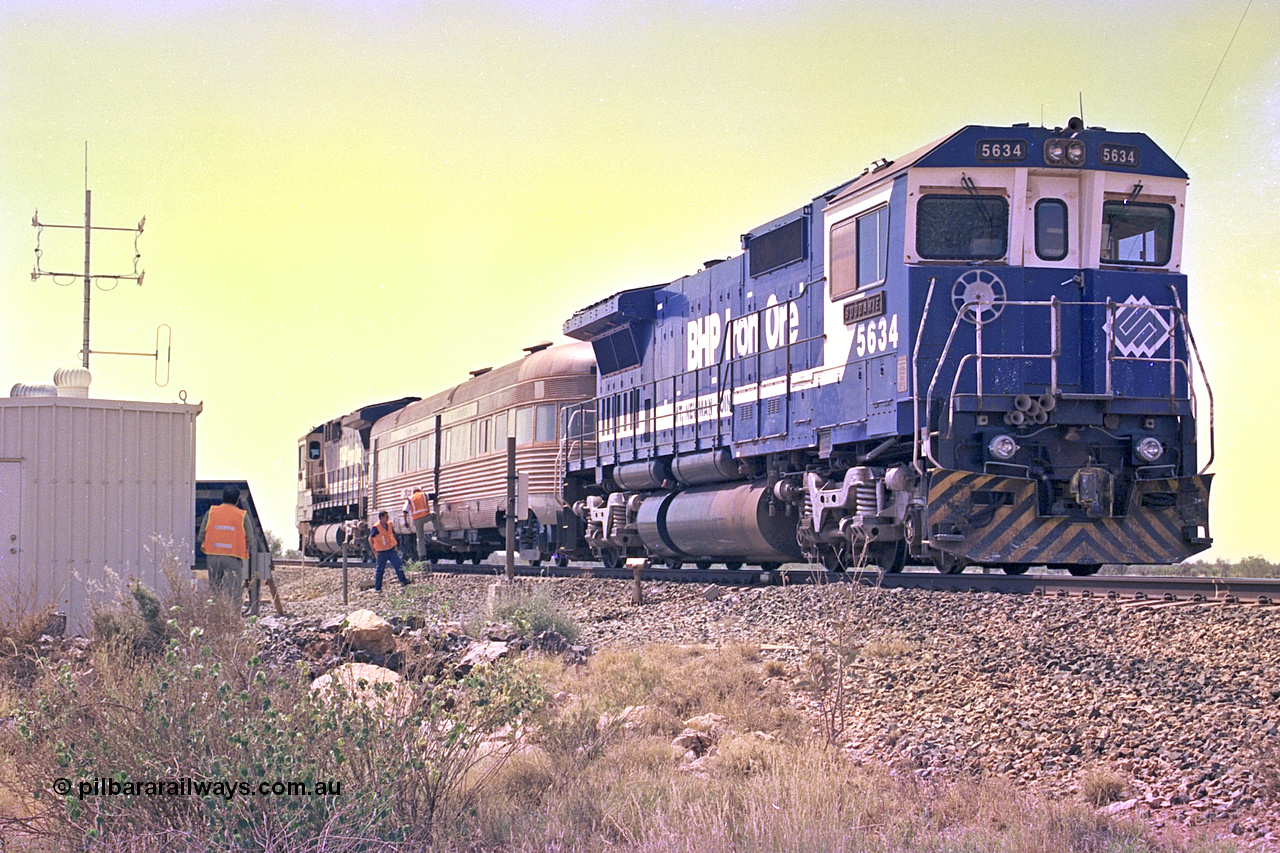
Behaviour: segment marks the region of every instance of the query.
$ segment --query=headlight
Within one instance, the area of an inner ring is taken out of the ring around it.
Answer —
[[[988,444],[988,450],[992,456],[1003,461],[1009,460],[1015,455],[1019,448],[1015,440],[1009,435],[1002,434],[994,437]]]
[[[1154,462],[1160,458],[1164,453],[1164,448],[1161,442],[1157,439],[1153,437],[1147,437],[1140,440],[1135,447],[1135,452],[1138,458],[1145,462],[1150,463]]]
[[[1056,166],[1069,166],[1078,167],[1084,165],[1086,157],[1086,148],[1083,141],[1076,139],[1049,139],[1044,144],[1043,153],[1046,164]]]

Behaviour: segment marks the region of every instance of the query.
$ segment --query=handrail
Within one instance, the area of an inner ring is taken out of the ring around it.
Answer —
[[[921,443],[925,444],[925,452],[930,461],[934,463],[935,467],[939,467],[933,458],[926,438],[923,434],[919,420],[919,356],[921,343],[924,337],[924,330],[928,317],[935,287],[938,280],[936,276],[931,276],[913,350],[912,359],[912,384],[913,434],[913,465],[920,474],[925,473],[920,461]]]
[[[1210,448],[1209,459],[1199,471],[1202,475],[1207,472],[1215,457],[1214,410],[1214,402],[1213,393],[1197,346],[1177,290],[1173,285],[1169,285],[1179,312],[1182,327],[1188,342],[1190,351],[1195,357],[1206,392],[1209,399],[1209,426]],[[1194,388],[1189,378],[1188,382],[1194,396]]]
[[[1116,349],[1116,321],[1119,310],[1125,308],[1153,311],[1168,315],[1168,328],[1181,327],[1209,397],[1210,413],[1210,458],[1200,473],[1207,470],[1214,457],[1214,420],[1212,391],[1184,309],[1175,288],[1171,285],[1176,305],[1155,305],[1135,301],[1119,302],[1109,299],[1103,302],[1062,302],[1055,296],[1046,301],[1003,301],[1002,305],[1035,308],[1044,307],[1050,310],[1050,351],[1046,353],[987,353],[982,351],[982,312],[977,311],[969,321],[975,325],[975,352],[963,355],[956,366],[948,397],[948,426],[946,436],[951,438],[960,379],[967,362],[976,363],[976,388],[978,398],[984,397],[982,380],[984,359],[1048,360],[1050,364],[1050,394],[1056,397],[1059,393],[1058,361],[1061,356],[1061,311],[1064,304],[1080,307],[1105,308],[1107,319],[1103,326],[1106,339],[1106,353],[1103,398],[1114,397],[1113,365],[1117,362],[1169,363],[1170,376],[1169,400],[1185,399],[1190,403],[1193,417],[1197,412],[1194,372],[1188,359],[1177,357],[1177,335],[1170,335],[1168,356],[1118,356]],[[945,344],[937,360],[926,398],[925,425],[920,425],[917,407],[914,426],[923,444],[926,458],[940,468],[925,434],[933,420],[934,393],[965,313],[981,304],[976,298],[963,304],[958,310]],[[918,372],[919,348],[933,288],[933,280],[918,330],[913,369]],[[1179,366],[1187,384],[1187,397],[1179,398],[1176,392]],[[913,390],[913,408],[918,405]]]
[[[971,360],[976,361],[982,358],[995,359],[1038,360],[1049,359],[1053,356],[1046,354],[998,353],[981,356],[974,353],[966,353],[958,362],[951,389],[949,399],[954,400],[961,396],[958,392],[958,386],[965,363]],[[1189,394],[1187,399],[1191,404],[1193,417],[1195,413],[1195,397],[1191,383],[1192,375],[1189,364],[1185,360],[1179,359],[1174,364],[1182,367],[1188,382]],[[951,439],[953,430],[955,406],[951,405],[948,411],[948,429],[945,437]],[[1125,357],[1116,357],[1116,361],[1147,361],[1148,359]],[[1104,394],[1099,397],[1109,397],[1114,395]],[[1165,359],[1155,359],[1151,361],[1165,361]]]
[[[694,449],[701,449],[701,425],[714,419],[716,425],[715,446],[723,446],[726,438],[722,422],[727,417],[732,418],[732,408],[727,416],[723,413],[726,396],[738,390],[730,380],[733,366],[751,359],[756,361],[755,381],[757,402],[764,383],[760,368],[760,360],[766,352],[765,339],[767,326],[764,315],[766,311],[777,309],[782,311],[782,334],[786,344],[768,351],[786,350],[786,368],[784,373],[771,379],[783,380],[787,388],[783,393],[789,413],[793,363],[792,354],[793,347],[825,339],[825,334],[792,339],[790,328],[791,310],[821,279],[805,283],[799,295],[761,307],[726,322],[716,359],[704,367],[650,380],[635,387],[647,390],[654,403],[650,419],[655,444],[662,421],[669,421],[673,446],[680,444],[676,434],[682,418],[692,415]],[[727,358],[733,325],[745,321],[757,316],[757,337],[755,353]],[[717,386],[714,404],[703,406],[700,372],[708,369],[717,369]],[[627,426],[616,413],[611,417],[613,438],[600,440],[602,428],[599,416],[596,422],[597,456],[601,442],[613,443],[613,454],[618,455],[618,428]],[[663,417],[657,414],[658,385],[670,381],[671,412]],[[694,375],[695,393],[691,399],[679,400],[677,390],[679,380]],[[635,425],[640,413],[632,412],[630,417],[634,452]],[[590,402],[598,411],[600,401],[615,394],[595,396]],[[679,411],[679,403],[689,404],[684,412]],[[703,408],[714,412],[703,419]],[[578,404],[584,408],[588,403]]]

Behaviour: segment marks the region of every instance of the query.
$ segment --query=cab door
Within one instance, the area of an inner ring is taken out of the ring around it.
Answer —
[[[1080,180],[1078,174],[1040,173],[1033,171],[1027,175],[1027,226],[1025,230],[1023,267],[1054,267],[1078,271],[1081,266]]]
[[[1069,392],[1079,392],[1081,379],[1082,331],[1087,321],[1086,308],[1080,305],[1084,297],[1084,278],[1081,267],[1085,260],[1081,174],[1033,170],[1028,173],[1024,224],[1023,261],[1026,277],[1026,299],[1045,304],[1056,298],[1059,305],[1055,316],[1051,308],[1037,308],[1026,316],[1027,352],[1049,354],[1055,341],[1057,346],[1057,384]],[[1039,381],[1050,382],[1050,372],[1043,361],[1030,372]]]

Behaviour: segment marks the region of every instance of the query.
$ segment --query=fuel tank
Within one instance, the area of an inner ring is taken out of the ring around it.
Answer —
[[[319,525],[311,531],[312,545],[316,551],[326,554],[340,554],[342,550],[342,545],[344,541],[348,543],[348,553],[354,553],[359,549],[353,541],[354,536],[345,524],[341,523]]]
[[[644,545],[651,551],[661,556],[685,559],[731,559],[746,562],[785,562],[802,559],[796,536],[796,519],[782,513],[770,514],[770,491],[761,480],[756,483],[741,483],[697,486],[677,493],[664,493],[646,497],[637,513],[637,528]]]

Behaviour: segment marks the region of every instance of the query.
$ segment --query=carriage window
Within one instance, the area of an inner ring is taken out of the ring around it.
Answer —
[[[418,442],[410,442],[407,446],[407,456],[406,471],[412,471],[417,470],[418,466]]]
[[[490,436],[491,422],[487,417],[479,422],[478,454],[487,454],[490,450]]]
[[[517,445],[526,445],[532,442],[533,438],[533,409],[530,407],[526,407],[516,410],[515,425],[515,436]]]
[[[935,194],[922,197],[917,208],[916,250],[922,258],[944,260],[994,260],[1004,257],[1007,247],[1008,202],[1001,197],[985,195],[945,195]]]
[[[1174,216],[1173,207],[1163,204],[1133,203],[1118,200],[1104,202],[1101,259],[1105,263],[1163,266],[1170,262]]]
[[[307,447],[308,459],[313,460],[319,460],[321,457],[321,446],[319,441],[310,441]]]
[[[1035,204],[1035,243],[1037,256],[1041,259],[1051,261],[1058,261],[1066,258],[1068,251],[1068,209],[1066,203],[1059,199],[1042,199]]]
[[[555,441],[556,424],[555,411],[555,405],[539,405],[536,409],[536,420],[534,441]]]
[[[433,435],[429,435],[419,440],[419,459],[423,468],[435,468],[435,448]]]
[[[595,412],[583,406],[566,409],[567,415],[566,433],[568,438],[578,440],[593,436],[595,431]]]

